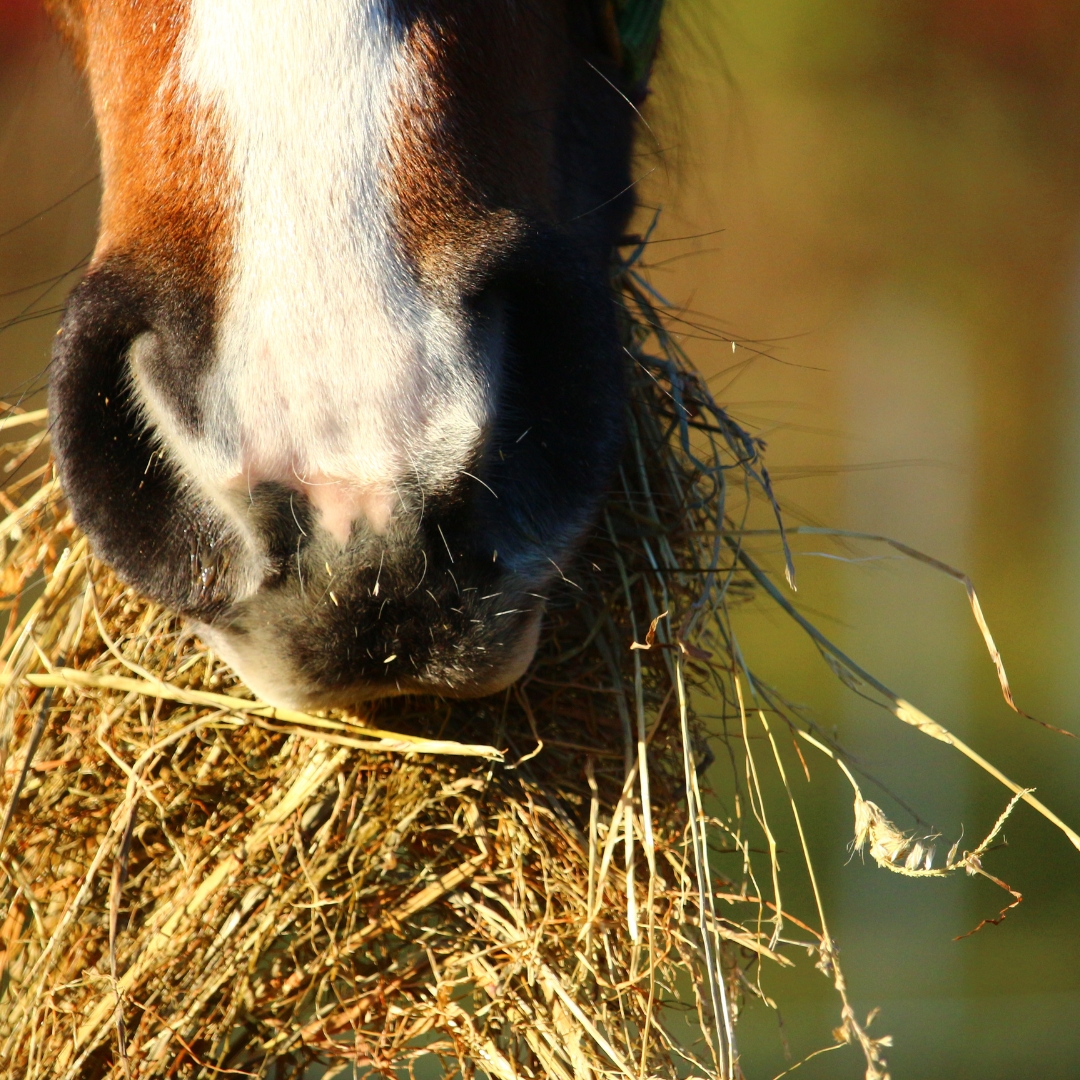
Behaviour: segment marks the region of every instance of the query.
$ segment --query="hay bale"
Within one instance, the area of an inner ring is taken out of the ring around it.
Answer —
[[[733,708],[732,658],[716,614],[748,587],[722,538],[728,470],[742,483],[762,483],[757,445],[728,419],[670,341],[639,283],[625,276],[625,340],[634,360],[629,448],[602,518],[551,600],[543,643],[529,674],[506,693],[472,703],[413,697],[373,703],[357,714],[287,712],[254,702],[232,673],[170,613],[130,591],[93,557],[65,507],[49,461],[44,415],[9,413],[2,500],[0,587],[7,623],[0,652],[0,805],[6,812],[0,849],[0,1076],[13,1078],[290,1077],[325,1075],[407,1075],[425,1054],[442,1058],[441,1075],[579,1078],[736,1074],[733,1021],[746,965],[773,953],[762,925],[739,925],[737,905],[716,916],[713,890],[748,894],[710,871],[697,772],[710,755],[691,706],[695,687]],[[670,1022],[673,1009],[693,1006],[698,1026]]]

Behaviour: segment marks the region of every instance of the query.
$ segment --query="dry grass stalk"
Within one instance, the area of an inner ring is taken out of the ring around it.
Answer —
[[[869,1080],[887,1077],[881,1047],[852,1012],[819,897],[817,930],[783,909],[768,806],[750,728],[760,723],[795,819],[814,896],[820,894],[770,715],[844,766],[837,749],[791,715],[745,666],[726,613],[756,579],[775,600],[777,587],[745,550],[742,527],[752,489],[776,508],[757,444],[726,417],[668,335],[644,282],[629,263],[623,276],[626,344],[635,363],[630,446],[602,520],[552,600],[542,649],[530,673],[506,694],[473,703],[411,698],[373,704],[362,715],[291,713],[254,702],[228,669],[168,613],[134,594],[93,559],[66,510],[48,462],[44,413],[7,415],[0,500],[0,597],[8,618],[0,650],[0,977],[0,1077],[20,1080],[268,1077],[414,1075],[422,1059],[440,1060],[438,1075],[565,1079],[740,1076],[734,1026],[742,997],[763,992],[748,970],[764,959],[789,966],[790,923],[842,998],[837,1040],[862,1047]],[[771,847],[771,901],[757,884],[754,821],[710,817],[698,775],[712,757],[692,702],[706,693],[732,723],[726,734],[747,779],[733,778]],[[883,865],[906,867],[916,849],[857,791],[863,831]],[[710,865],[717,833],[743,855],[743,876],[731,882]],[[941,870],[975,867],[985,845]]]

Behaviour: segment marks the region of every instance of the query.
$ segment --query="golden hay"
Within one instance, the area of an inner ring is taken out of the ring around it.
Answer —
[[[792,722],[759,684],[744,707],[745,672],[724,620],[725,607],[757,584],[801,620],[746,552],[725,495],[755,487],[772,501],[758,445],[727,418],[665,332],[642,281],[628,265],[622,278],[626,343],[634,362],[629,447],[601,521],[552,598],[542,648],[528,675],[506,693],[473,703],[411,697],[373,704],[358,715],[293,713],[261,705],[175,617],[127,589],[91,555],[62,501],[48,457],[44,412],[6,418],[0,593],[8,618],[0,651],[0,805],[6,809],[0,846],[0,1078],[19,1078],[411,1076],[586,1079],[740,1075],[733,1028],[741,995],[756,990],[745,969],[764,958],[790,965],[780,949],[781,903],[755,897],[743,824],[706,820],[697,773],[712,757],[691,705],[696,691],[718,702],[741,739],[754,814],[762,799],[748,734],[748,713],[761,724],[786,787],[782,760],[766,714]],[[880,1046],[854,1019],[821,909],[818,933],[790,916],[842,998],[839,1038],[861,1046],[870,1078],[886,1076]],[[864,831],[880,864],[902,870],[917,848],[856,792]],[[942,729],[824,643],[838,671],[885,696],[896,715],[940,738]],[[744,851],[746,880],[726,881],[709,866],[708,827]],[[793,730],[832,758],[838,751],[800,723]],[[975,868],[980,849],[937,872]],[[691,986],[697,1023],[684,1015]]]

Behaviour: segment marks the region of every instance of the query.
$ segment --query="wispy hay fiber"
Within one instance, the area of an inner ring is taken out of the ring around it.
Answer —
[[[0,848],[0,1078],[175,1078],[447,1075],[571,1079],[739,1075],[734,1023],[742,996],[757,989],[748,969],[764,960],[789,966],[787,924],[841,993],[839,1040],[861,1046],[870,1078],[886,1076],[881,1046],[854,1017],[820,903],[815,928],[784,913],[750,725],[788,785],[774,729],[784,723],[842,766],[838,749],[784,709],[744,666],[725,614],[753,585],[800,617],[745,549],[740,526],[751,488],[772,499],[757,443],[727,418],[669,337],[644,284],[629,265],[621,279],[633,376],[629,447],[601,520],[553,596],[539,656],[525,679],[498,697],[465,703],[413,697],[373,704],[357,715],[287,713],[253,701],[234,675],[170,614],[125,588],[90,553],[64,505],[48,459],[44,414],[9,414],[3,450],[0,593],[7,620],[0,652],[0,804],[6,811]],[[706,816],[698,776],[712,756],[692,703],[707,696],[725,713],[751,810],[769,844],[773,894],[757,886],[745,823]],[[856,790],[862,830],[881,865],[912,870],[914,845]],[[877,692],[895,713],[938,738],[946,731],[865,674],[822,638],[819,644],[845,679]],[[744,879],[729,881],[709,865],[711,842],[744,851]],[[944,870],[978,871],[978,851],[951,855]],[[797,805],[791,799],[808,872],[817,892]]]

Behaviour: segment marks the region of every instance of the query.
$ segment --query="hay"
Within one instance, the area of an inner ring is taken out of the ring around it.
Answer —
[[[633,371],[629,447],[600,522],[552,595],[541,651],[526,677],[502,695],[472,703],[413,697],[375,703],[359,715],[290,713],[253,701],[234,675],[173,616],[126,588],[91,555],[62,501],[48,457],[44,413],[8,414],[3,459],[0,592],[8,617],[0,652],[0,806],[0,1076],[19,1080],[135,1077],[491,1076],[500,1080],[739,1076],[735,1023],[743,996],[761,992],[750,968],[764,960],[787,966],[793,940],[835,984],[842,1003],[837,1039],[862,1047],[869,1079],[886,1077],[882,1039],[871,1038],[853,1014],[819,899],[817,931],[785,912],[749,724],[760,724],[785,788],[788,782],[770,716],[843,766],[841,751],[746,670],[725,613],[757,587],[803,620],[746,550],[741,526],[753,491],[775,508],[757,443],[729,419],[679,353],[631,260],[623,267],[624,333]],[[708,694],[745,768],[745,799],[769,846],[773,900],[757,886],[747,821],[707,816],[698,775],[713,758],[692,702]],[[932,857],[863,798],[849,772],[872,855],[889,868],[930,869]],[[743,853],[743,876],[732,882],[709,865],[715,839]],[[821,638],[819,644],[846,681],[891,694]],[[894,695],[895,712],[940,739],[945,730]],[[975,871],[986,844],[969,856],[952,851],[943,871]],[[810,881],[818,893],[795,800],[790,799]]]

